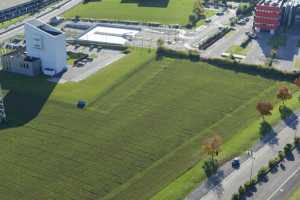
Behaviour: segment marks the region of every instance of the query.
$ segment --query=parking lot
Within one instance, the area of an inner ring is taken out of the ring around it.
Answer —
[[[91,49],[87,47],[82,47],[77,48],[74,46],[68,46],[68,51],[76,52],[81,53],[88,54],[90,59],[83,59],[80,63],[80,64],[73,65],[69,64],[68,66],[68,70],[63,74],[59,77],[50,78],[49,81],[61,83],[65,83],[70,81],[73,82],[77,82],[81,81],[85,79],[94,73],[104,68],[110,64],[120,59],[125,56],[122,51],[116,50],[102,49],[100,50],[96,48],[92,49]]]

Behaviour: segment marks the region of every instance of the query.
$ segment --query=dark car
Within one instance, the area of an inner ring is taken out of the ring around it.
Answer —
[[[235,157],[232,161],[231,165],[232,163],[232,167],[237,168],[240,166],[240,158],[239,157]]]

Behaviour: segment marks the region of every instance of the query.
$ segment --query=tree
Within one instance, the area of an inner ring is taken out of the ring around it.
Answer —
[[[288,88],[284,86],[283,86],[279,88],[277,92],[277,98],[281,100],[284,105],[285,101],[292,98],[292,94]]]
[[[256,106],[256,110],[259,112],[262,117],[263,121],[265,121],[265,116],[272,115],[272,112],[271,112],[273,108],[272,104],[269,102],[258,102]]]
[[[160,38],[157,40],[157,44],[158,48],[162,48],[164,46],[165,42],[162,38]]]
[[[214,156],[218,156],[218,154],[220,150],[220,148],[222,144],[222,140],[221,136],[217,135],[212,136],[214,137],[209,138],[203,143],[202,147],[204,151],[205,152],[212,157],[210,158],[213,159],[214,159]]]
[[[299,88],[300,88],[300,76],[294,80],[294,84]]]
[[[193,12],[199,16],[199,17],[204,16],[204,11],[205,11],[204,9],[202,0],[196,0],[194,4]]]

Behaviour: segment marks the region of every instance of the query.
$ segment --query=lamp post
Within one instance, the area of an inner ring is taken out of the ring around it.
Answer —
[[[251,181],[253,173],[254,162],[255,158],[252,150],[250,150],[249,152],[248,150],[248,155],[251,157],[252,161],[251,166],[250,177],[250,181]]]

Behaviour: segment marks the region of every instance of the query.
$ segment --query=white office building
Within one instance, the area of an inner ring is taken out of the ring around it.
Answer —
[[[61,72],[65,70],[67,66],[66,42],[64,33],[57,29],[37,19],[25,23],[26,55],[30,57],[38,58],[41,60],[42,68],[42,72],[46,75],[52,76]]]

